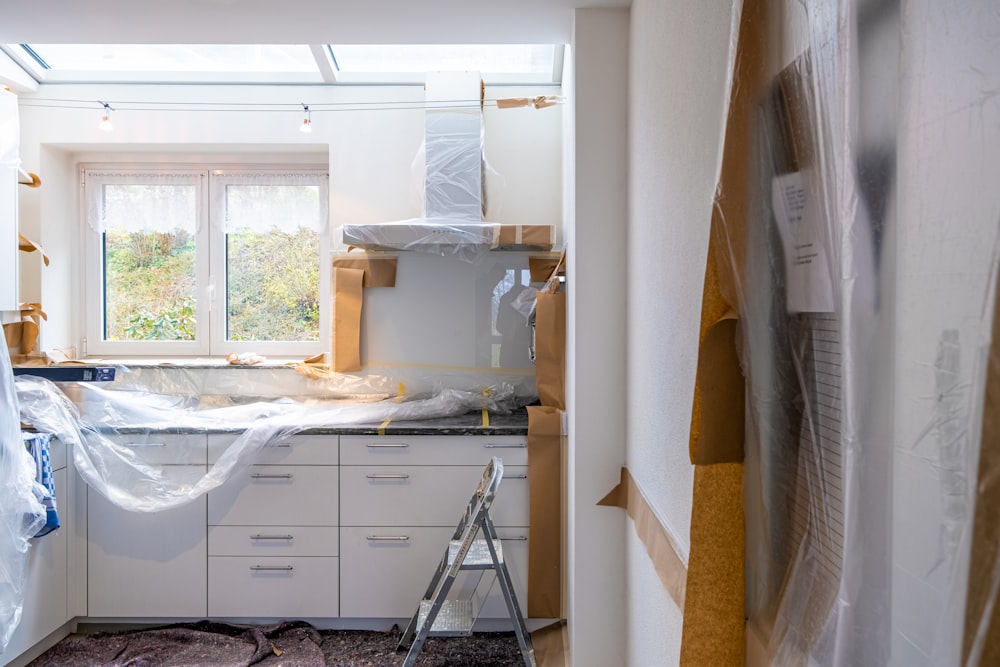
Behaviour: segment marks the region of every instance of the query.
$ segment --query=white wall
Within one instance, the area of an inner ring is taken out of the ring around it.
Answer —
[[[577,10],[573,44],[573,156],[575,224],[567,229],[568,252],[567,355],[568,477],[568,613],[572,659],[575,667],[622,665],[626,624],[625,607],[624,512],[595,504],[617,484],[624,460],[625,412],[625,322],[626,314],[625,247],[627,231],[627,71],[628,15],[627,10]]]
[[[37,94],[21,94],[22,164],[42,177],[43,187],[26,193],[21,208],[21,229],[44,245],[53,261],[46,269],[28,255],[22,266],[22,300],[42,302],[51,319],[43,328],[43,348],[79,346],[80,261],[76,162],[121,156],[137,161],[164,160],[194,152],[202,162],[250,154],[265,160],[268,153],[278,152],[312,162],[329,160],[331,228],[335,245],[339,245],[339,226],[345,223],[389,222],[420,217],[422,181],[413,166],[424,137],[422,86],[127,86],[43,85]],[[388,366],[414,389],[436,371],[426,366],[448,367],[446,383],[465,382],[479,386],[485,378],[509,379],[491,370],[491,301],[497,277],[527,268],[527,253],[493,253],[479,264],[444,257],[401,253],[398,289],[368,290],[363,323],[363,355]],[[486,109],[483,114],[486,158],[491,169],[489,222],[562,225],[562,113],[558,107],[543,108]],[[509,364],[512,382],[533,383],[533,372],[527,356],[528,328],[514,341],[525,353]],[[559,94],[558,87],[487,87],[487,98]],[[101,109],[98,98],[112,103],[113,132],[97,131]],[[297,131],[303,117],[300,101],[312,108],[313,133]],[[206,103],[228,104],[205,111]],[[54,100],[78,100],[71,104]]]
[[[629,213],[627,277],[628,306],[627,466],[652,507],[688,557],[693,473],[688,446],[704,273],[713,200],[721,159],[724,112],[729,97],[728,62],[733,52],[729,34],[741,2],[665,3],[654,0],[634,0],[631,10],[629,102]],[[643,545],[631,535],[628,541],[628,648],[630,665],[672,665],[679,661],[682,614],[656,578]]]

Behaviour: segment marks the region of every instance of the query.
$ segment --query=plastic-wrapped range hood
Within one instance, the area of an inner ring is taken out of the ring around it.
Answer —
[[[400,249],[448,254],[499,248],[551,249],[554,243],[554,228],[541,225],[507,225],[485,222],[482,105],[482,81],[478,72],[432,72],[427,74],[424,151],[425,161],[423,217],[395,222],[368,224],[347,224],[342,227],[343,242],[347,245],[368,249]]]

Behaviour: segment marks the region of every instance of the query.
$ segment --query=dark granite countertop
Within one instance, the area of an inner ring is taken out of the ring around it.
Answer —
[[[318,426],[311,426],[297,432],[306,435],[517,435],[527,434],[528,418],[526,409],[520,408],[509,414],[488,413],[487,425],[481,411],[475,411],[459,416],[406,421],[390,421],[384,424],[380,423],[342,425],[328,427]],[[163,433],[223,433],[242,432],[242,428],[221,427],[216,429],[181,425],[168,428],[157,426],[152,428],[137,425],[115,428],[115,432],[125,434],[144,433],[152,430]]]

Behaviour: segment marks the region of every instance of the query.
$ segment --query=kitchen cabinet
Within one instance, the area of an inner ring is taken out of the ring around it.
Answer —
[[[133,512],[119,508],[93,489],[88,488],[88,617],[154,617],[203,617],[207,610],[207,539],[205,525],[207,501],[204,496],[179,507],[157,512]],[[205,434],[152,434],[145,435],[118,435],[114,438],[119,444],[132,450],[140,460],[161,465],[167,480],[193,484],[206,473],[207,444]]]
[[[502,541],[505,557],[519,601],[526,602],[527,550],[529,526],[526,439],[522,436],[363,436],[341,435],[341,616],[359,618],[407,618],[413,614],[476,487],[491,456],[498,456],[504,461],[504,478],[491,513]],[[457,581],[453,590],[459,595],[475,590],[474,607],[479,609],[479,618],[509,618],[498,584],[476,586],[479,576],[493,577],[493,573],[469,572]]]
[[[65,624],[70,618],[67,592],[69,584],[69,518],[72,513],[71,497],[68,491],[68,478],[66,445],[54,438],[50,445],[50,452],[56,496],[56,506],[60,516],[61,528],[42,537],[32,539],[29,551],[21,620],[8,643],[4,657],[16,656],[28,649]]]
[[[248,468],[240,471],[208,495],[208,615],[215,617],[294,618],[337,617],[339,605],[339,515],[338,436],[298,435],[265,446]],[[214,461],[232,440],[232,436],[212,435],[209,444],[210,460]]]

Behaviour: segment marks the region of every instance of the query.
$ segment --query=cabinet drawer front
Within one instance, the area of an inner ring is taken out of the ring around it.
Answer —
[[[505,465],[527,465],[526,437],[520,436],[341,436],[341,465],[471,465],[485,467],[493,455],[500,457]]]
[[[341,529],[341,616],[360,618],[408,618],[414,613],[454,532],[454,528],[411,528],[354,527]]]
[[[152,433],[120,434],[106,436],[115,444],[134,453],[139,461],[155,464],[165,464],[188,465],[205,464],[207,460],[206,436],[202,434],[175,434],[150,432]]]
[[[208,558],[208,615],[218,617],[294,618],[326,618],[338,616],[339,593],[338,589],[339,563],[336,557],[229,557],[215,556]]]
[[[290,526],[210,526],[208,532],[208,556],[338,556],[338,531],[336,527]]]
[[[174,509],[156,512],[130,512],[117,507],[92,488],[88,488],[87,501],[88,541],[87,559],[88,575],[88,614],[93,617],[188,617],[204,615],[206,595],[207,543],[205,525],[206,499],[202,497]],[[205,473],[205,466],[164,466],[164,475],[177,480],[195,480]]]
[[[406,618],[412,616],[446,550],[455,529],[403,527],[392,529],[373,527],[342,528],[342,549],[341,616],[357,618]],[[481,618],[508,618],[506,606],[493,572],[485,572],[477,588],[480,572],[461,572],[453,585],[450,597],[470,597]],[[503,545],[504,555],[522,614],[527,611],[527,529],[497,529]]]
[[[267,525],[334,526],[338,524],[338,468],[334,466],[268,466],[251,466],[237,473],[220,487],[208,493],[208,525]]]
[[[483,469],[477,466],[342,466],[340,470],[342,492],[344,499],[341,520],[342,525],[367,526],[455,526],[459,521],[473,492],[482,478]],[[507,526],[523,526],[529,524],[529,499],[526,467],[504,467],[505,475],[490,512],[495,524]]]
[[[256,464],[313,465],[338,465],[339,455],[338,435],[294,435],[267,444],[253,457],[252,462]],[[208,434],[208,461],[214,464],[230,445],[240,436],[236,434]]]

